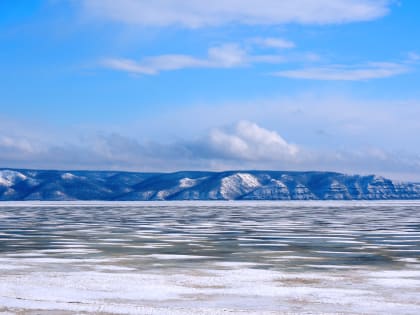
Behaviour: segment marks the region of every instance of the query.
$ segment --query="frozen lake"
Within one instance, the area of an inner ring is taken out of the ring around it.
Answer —
[[[420,314],[420,201],[384,202],[220,202],[71,203],[0,203],[0,315],[20,314],[246,314]]]

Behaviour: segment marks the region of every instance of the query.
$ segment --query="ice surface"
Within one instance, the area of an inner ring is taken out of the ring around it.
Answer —
[[[0,314],[60,314],[184,314],[356,314],[370,315],[389,314],[420,315],[420,259],[420,202],[199,202],[119,203],[77,202],[73,203],[11,203],[1,207],[0,244]]]
[[[417,273],[391,272],[380,278],[377,272],[370,270],[361,270],[309,273],[289,273],[250,268],[239,264],[224,264],[222,269],[218,269],[217,265],[210,269],[199,269],[179,272],[168,269],[163,272],[123,273],[130,271],[125,268],[113,266],[99,268],[102,272],[87,271],[69,272],[25,272],[18,275],[2,273],[0,287],[0,310],[9,311],[14,309],[53,310],[131,314],[138,312],[146,314],[171,314],[168,309],[174,309],[176,314],[201,314],[270,314],[280,314],[289,310],[311,311],[315,314],[335,314],[343,312],[354,314],[418,314],[420,307],[416,298],[420,292]]]

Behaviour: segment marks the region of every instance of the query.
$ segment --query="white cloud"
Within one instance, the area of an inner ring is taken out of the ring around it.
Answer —
[[[145,74],[156,74],[157,72],[156,70],[150,67],[143,66],[134,61],[129,59],[115,58],[108,58],[101,61],[102,65],[108,68],[134,73]]]
[[[207,57],[201,58],[184,54],[170,54],[146,57],[138,61],[130,59],[118,58],[107,58],[100,61],[101,66],[111,69],[137,74],[152,75],[157,74],[163,71],[171,71],[183,69],[200,68],[213,68],[224,69],[242,67],[262,63],[278,64],[288,62],[294,63],[303,61],[312,63],[320,61],[320,56],[313,54],[291,54],[287,55],[277,54],[263,54],[259,53],[251,54],[249,53],[256,45],[265,47],[276,48],[290,48],[294,47],[294,43],[275,38],[253,38],[247,42],[253,44],[246,49],[237,43],[229,43],[208,48]],[[382,78],[386,78],[406,73],[412,70],[410,66],[416,56],[412,54],[409,61],[393,62],[370,62],[365,64],[351,65],[335,64],[273,72],[271,75],[295,79],[342,81],[356,81]]]
[[[247,121],[240,121],[235,126],[233,131],[218,129],[213,129],[208,136],[203,141],[203,145],[209,148],[213,158],[218,158],[222,157],[230,159],[256,161],[276,161],[293,159],[298,153],[298,147],[285,141],[277,132],[268,130],[261,127],[254,123]]]
[[[234,23],[271,25],[289,23],[314,24],[343,23],[372,20],[383,16],[388,13],[391,1],[387,0],[308,0],[290,1],[268,0],[216,0],[208,1],[186,0],[84,0],[79,0],[83,10],[88,15],[129,24],[160,27],[164,26],[177,25],[190,28],[195,28],[207,26],[216,26],[234,22]]]
[[[252,43],[263,47],[281,49],[295,48],[295,43],[291,41],[279,38],[255,38],[251,40]]]
[[[205,170],[247,169],[298,170],[326,170],[356,173],[375,173],[383,175],[392,174],[393,178],[419,180],[420,164],[420,155],[386,151],[374,146],[355,150],[342,150],[332,147],[325,149],[311,149],[289,143],[275,131],[266,129],[248,121],[240,121],[231,128],[224,127],[212,129],[208,134],[197,139],[186,139],[165,144],[161,142],[141,142],[133,137],[116,134],[97,134],[77,139],[69,137],[58,142],[44,144],[34,151],[18,144],[26,142],[27,138],[15,137],[11,143],[12,137],[0,142],[0,164],[4,167],[27,168],[69,169],[96,169],[148,171]],[[41,144],[35,143],[37,147]]]
[[[254,63],[275,63],[284,62],[284,57],[279,55],[259,55],[253,56],[248,54],[246,50],[236,44],[226,44],[209,48],[206,58],[199,58],[188,55],[178,54],[170,54],[151,57],[147,57],[137,62],[133,60],[116,58],[108,58],[101,61],[101,65],[108,68],[132,73],[149,75],[158,73],[162,71],[170,71],[191,68],[229,68],[245,66]]]
[[[247,62],[247,55],[246,51],[235,44],[225,44],[225,45],[213,47],[209,49],[208,54],[208,58],[209,56],[208,62],[211,67],[218,67],[222,66],[223,67],[228,68],[240,65],[242,65]]]
[[[213,169],[212,165],[233,165],[231,163],[253,163],[258,166],[268,162],[283,163],[289,161],[293,161],[299,153],[298,147],[285,141],[277,132],[268,130],[248,121],[240,121],[230,128],[214,128],[204,135],[195,139],[185,139],[167,143],[140,141],[131,137],[114,133],[108,134],[92,134],[77,138],[69,136],[65,139],[57,139],[48,143],[33,142],[33,146],[29,144],[27,136],[13,136],[12,132],[0,138],[0,164],[7,167],[52,168],[60,168],[75,169],[79,168],[92,169],[129,169],[162,171],[183,169]]]
[[[301,147],[306,147],[321,151],[341,149],[356,150],[361,147],[378,147],[391,152],[404,150],[416,154],[420,154],[420,147],[415,145],[418,141],[417,136],[420,132],[420,125],[417,120],[420,115],[420,103],[416,101],[402,101],[388,99],[370,100],[354,98],[351,94],[345,94],[334,92],[308,91],[302,94],[286,97],[269,95],[265,98],[251,99],[234,102],[208,103],[193,103],[177,109],[176,113],[170,108],[161,111],[148,118],[138,120],[126,131],[118,131],[127,134],[132,133],[146,135],[153,135],[154,139],[170,139],[174,141],[179,138],[189,139],[192,134],[198,135],[203,134],[217,126],[228,126],[234,124],[238,119],[252,121],[270,130],[281,130],[281,134],[286,139],[290,139]],[[401,128],[389,128],[389,126],[404,126]]]
[[[410,68],[401,63],[394,63],[383,62],[379,63],[369,63],[365,65],[350,66],[346,65],[331,65],[319,67],[314,67],[291,70],[286,70],[273,73],[273,75],[278,76],[295,79],[324,80],[331,80],[352,81],[365,80],[390,77],[402,74],[410,71]]]
[[[29,139],[13,136],[0,135],[0,148],[2,148],[3,154],[7,151],[20,151],[23,153],[27,153],[35,151],[35,149],[29,140]]]
[[[175,112],[171,109],[131,121],[126,121],[123,126],[108,125],[88,130],[77,128],[71,130],[61,126],[42,126],[27,121],[19,123],[10,119],[0,120],[0,166],[7,167],[74,169],[112,169],[146,171],[209,170],[244,169],[303,170],[327,170],[351,173],[375,173],[398,179],[420,181],[420,153],[418,143],[420,107],[418,102],[383,100],[372,101],[356,99],[346,96],[312,94],[286,98],[250,100],[246,102],[184,106]],[[98,130],[107,130],[98,134]]]
[[[412,62],[416,62],[420,61],[420,54],[419,54],[415,52],[409,52],[407,55],[409,63],[410,61]]]
[[[163,55],[152,57],[148,57],[141,61],[142,67],[143,69],[147,69],[152,73],[157,73],[161,71],[167,71],[180,69],[187,68],[200,67],[204,67],[211,66],[207,60],[202,60],[195,58],[191,56],[178,54],[169,54],[167,55]],[[130,72],[133,72],[149,74],[147,71],[145,73],[142,69],[133,67]],[[120,70],[125,70],[124,68]]]

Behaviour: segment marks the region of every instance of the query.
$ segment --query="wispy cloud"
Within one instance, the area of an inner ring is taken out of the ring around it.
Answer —
[[[92,16],[129,24],[160,27],[164,26],[177,25],[189,28],[195,28],[207,26],[216,26],[231,23],[271,25],[289,23],[313,24],[343,23],[372,20],[387,14],[392,1],[388,0],[309,0],[289,1],[267,0],[212,0],[212,2],[191,0],[158,0],[154,1],[146,0],[78,0],[85,13]]]
[[[164,71],[170,71],[191,68],[229,68],[240,67],[255,63],[275,63],[284,62],[284,57],[280,55],[249,55],[247,51],[238,44],[226,44],[209,48],[205,58],[199,58],[188,55],[180,54],[174,54],[162,55],[151,57],[147,57],[139,61],[129,59],[111,58],[106,58],[101,61],[101,65],[108,68],[132,73],[149,75],[158,73]]]
[[[155,69],[151,68],[152,67],[142,65],[135,61],[130,59],[116,58],[106,58],[101,61],[101,64],[105,67],[112,69],[128,72],[132,73],[145,74],[151,75],[156,73],[159,72]]]
[[[0,146],[2,154],[5,155],[9,152],[17,151],[21,151],[24,153],[29,153],[35,151],[35,149],[29,140],[29,139],[13,136],[0,135]]]
[[[266,63],[277,64],[289,62],[294,63],[300,61],[311,62],[319,62],[320,56],[312,54],[299,56],[295,56],[279,54],[249,54],[249,52],[238,44],[226,44],[209,48],[206,58],[200,58],[189,55],[179,54],[169,54],[143,58],[139,61],[121,58],[106,58],[100,61],[101,66],[107,68],[131,73],[149,75],[157,74],[163,71],[171,71],[192,68],[217,68],[222,69],[242,67],[260,63]],[[392,77],[406,73],[411,71],[410,60],[416,60],[414,54],[409,61],[395,62],[372,62],[364,64],[352,65],[336,64],[311,67],[273,72],[273,76],[283,77],[293,79],[319,80],[332,81],[359,81]],[[252,40],[252,44],[263,45],[272,48],[278,48],[282,47],[293,48],[294,44],[280,39],[266,38],[260,38],[258,41]]]
[[[420,54],[415,52],[410,52],[407,54],[408,60],[408,61],[415,62],[416,62],[420,61]]]
[[[293,48],[296,46],[294,42],[280,38],[253,38],[250,42],[253,44],[264,47],[269,48],[284,49]]]
[[[286,70],[273,73],[273,75],[283,77],[295,79],[322,80],[352,81],[369,80],[371,79],[386,78],[409,72],[411,69],[406,64],[401,63],[377,62],[375,63],[370,63],[363,65],[329,65],[325,66],[304,68],[292,70]]]

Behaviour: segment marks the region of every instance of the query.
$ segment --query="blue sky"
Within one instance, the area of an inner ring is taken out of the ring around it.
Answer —
[[[262,169],[331,170],[349,173],[376,173],[402,180],[420,180],[420,88],[420,42],[418,38],[420,5],[417,1],[357,0],[244,1],[142,0],[41,0],[19,1],[5,0],[0,2],[0,167],[79,169],[110,169],[152,171],[170,171],[182,169]]]

